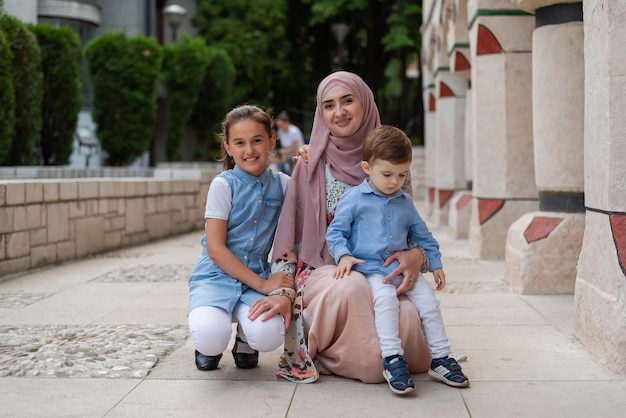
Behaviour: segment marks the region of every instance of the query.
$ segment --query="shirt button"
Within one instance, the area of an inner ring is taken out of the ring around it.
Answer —
[[[249,258],[246,256],[244,256],[244,259],[246,260]]]
[[[249,238],[250,241],[254,241],[254,238],[252,237]]]
[[[393,235],[389,235],[389,238],[393,238]]]
[[[257,222],[256,218],[254,221],[253,219],[253,223],[256,224]]]
[[[391,217],[388,217],[387,220],[390,221],[391,221]]]
[[[257,202],[260,204],[262,203],[262,200],[259,199]]]

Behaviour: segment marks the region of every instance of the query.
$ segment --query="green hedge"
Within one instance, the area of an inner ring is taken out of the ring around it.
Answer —
[[[215,135],[219,130],[219,125],[226,114],[234,104],[234,86],[236,75],[235,67],[228,53],[221,48],[209,47],[209,61],[202,84],[200,88],[189,124],[195,129],[198,142],[209,148],[209,155],[220,156],[220,139]]]
[[[44,165],[67,165],[73,150],[73,139],[82,102],[81,87],[81,49],[80,40],[75,30],[69,27],[62,27],[58,28],[43,24],[30,25],[29,28],[36,36],[41,50],[43,75],[42,127],[40,140],[41,154]]]
[[[168,110],[169,118],[167,132],[166,153],[168,161],[181,161],[181,145],[185,127],[193,111],[197,96],[205,75],[205,71],[209,63],[210,57],[208,48],[202,39],[198,37],[193,38],[183,35],[177,42],[163,47],[164,54],[163,65],[163,76],[168,98]]]
[[[156,94],[157,81],[162,61],[162,50],[155,39],[140,35],[134,38],[128,38],[123,32],[111,32],[94,39],[87,44],[85,52],[93,85],[93,119],[97,126],[97,135],[103,149],[108,155],[107,165],[119,166],[128,164],[147,150],[153,137],[157,113]]]
[[[39,147],[39,136],[41,128],[42,118],[43,76],[41,64],[41,52],[35,35],[18,18],[5,14],[0,16],[0,27],[5,33],[13,54],[12,66],[13,88],[15,92],[14,110],[15,114],[15,130],[9,153],[5,161],[5,165],[35,165],[39,162],[34,150]]]
[[[0,164],[4,161],[9,153],[12,140],[14,136],[14,123],[15,119],[14,108],[14,91],[12,79],[12,64],[13,55],[6,37],[2,29],[0,29]]]

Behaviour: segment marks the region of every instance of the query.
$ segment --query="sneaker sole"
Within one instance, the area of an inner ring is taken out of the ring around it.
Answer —
[[[429,368],[428,373],[431,377],[432,377],[450,386],[455,387],[468,387],[470,384],[469,380],[466,381],[462,383],[458,383],[448,379],[435,372],[430,369]]]
[[[392,377],[390,373],[386,370],[383,371],[383,376],[387,382],[389,387],[392,392],[397,394],[402,395],[412,392],[416,388],[412,387],[407,387],[406,389],[402,391],[395,388],[391,385],[390,381]]]

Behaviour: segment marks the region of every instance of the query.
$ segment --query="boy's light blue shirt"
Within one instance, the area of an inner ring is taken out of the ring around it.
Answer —
[[[343,255],[347,254],[365,261],[365,264],[354,264],[353,269],[363,273],[377,273],[387,276],[400,264],[395,260],[390,266],[383,267],[384,260],[397,251],[410,249],[407,240],[420,246],[426,251],[431,271],[442,268],[441,257],[438,243],[429,230],[416,209],[410,196],[406,193],[400,190],[387,197],[373,190],[369,184],[369,180],[365,179],[362,183],[345,192],[340,199],[333,219],[328,228],[326,238],[329,251],[338,264]]]

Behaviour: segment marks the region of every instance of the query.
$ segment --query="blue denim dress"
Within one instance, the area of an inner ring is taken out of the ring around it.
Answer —
[[[268,169],[257,178],[236,166],[234,169],[225,171],[218,175],[229,183],[232,194],[232,204],[227,225],[227,246],[247,267],[264,278],[268,279],[270,270],[268,255],[271,248],[283,200],[283,192],[281,180],[278,174]],[[189,279],[189,292],[188,313],[200,306],[220,307],[231,314],[237,302],[241,301],[248,305],[264,296],[228,275],[216,264],[211,260],[206,251],[206,235],[201,238],[202,251],[195,264]]]

